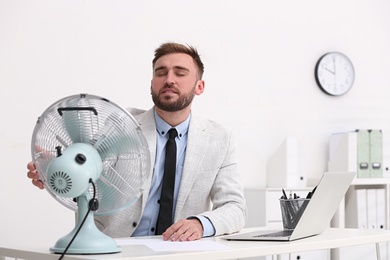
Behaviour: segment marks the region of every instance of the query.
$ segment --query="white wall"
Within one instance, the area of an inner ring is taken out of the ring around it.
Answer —
[[[237,136],[241,172],[245,187],[265,187],[265,162],[287,136],[297,137],[299,171],[311,178],[317,179],[326,168],[327,144],[330,133],[361,128],[381,128],[385,134],[385,145],[389,147],[390,122],[389,118],[390,46],[390,1],[386,0],[268,1],[246,1],[230,0],[208,1],[152,0],[148,1],[102,0],[34,0],[0,0],[0,107],[2,121],[0,130],[2,173],[2,184],[0,190],[0,245],[20,240],[33,244],[39,241],[53,242],[72,228],[73,214],[44,192],[34,188],[26,178],[26,163],[31,160],[30,147],[31,136],[37,117],[53,102],[65,96],[81,93],[101,95],[123,106],[149,108],[152,104],[149,94],[152,52],[161,42],[174,41],[192,44],[199,49],[205,64],[206,93],[195,99],[194,110],[231,127]],[[331,97],[322,93],[316,85],[314,78],[314,67],[319,57],[329,51],[342,51],[354,62],[356,79],[353,89],[344,97]],[[14,230],[23,230],[23,237]]]

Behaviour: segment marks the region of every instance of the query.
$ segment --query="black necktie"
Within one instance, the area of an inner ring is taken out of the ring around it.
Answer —
[[[176,162],[176,144],[175,139],[177,135],[177,132],[175,128],[171,128],[168,133],[169,133],[169,138],[166,145],[166,156],[165,160],[163,181],[161,194],[160,201],[160,206],[159,213],[157,221],[156,230],[156,235],[161,235],[166,229],[172,225],[173,217],[172,218],[173,208],[173,202],[175,182]]]

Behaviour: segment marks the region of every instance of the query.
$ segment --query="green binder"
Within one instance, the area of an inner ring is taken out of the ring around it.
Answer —
[[[371,130],[370,133],[370,177],[373,178],[379,178],[383,177],[383,158],[382,131],[380,130]]]
[[[370,176],[370,134],[368,130],[359,130],[361,129],[355,131],[357,131],[357,163],[358,163],[357,168],[357,177],[360,178],[369,178]]]

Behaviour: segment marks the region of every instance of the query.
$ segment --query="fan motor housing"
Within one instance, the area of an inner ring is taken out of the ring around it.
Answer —
[[[79,196],[88,191],[90,185],[89,180],[95,181],[99,178],[102,171],[102,160],[95,148],[88,144],[82,143],[75,143],[66,148],[61,155],[53,159],[49,165],[46,174],[48,185],[51,191],[56,194],[63,197],[74,198]]]

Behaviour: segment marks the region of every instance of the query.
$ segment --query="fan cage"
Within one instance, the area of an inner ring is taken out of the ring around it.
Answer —
[[[80,94],[67,97],[56,102],[46,109],[38,119],[33,133],[31,147],[32,157],[40,177],[47,191],[59,202],[70,209],[77,211],[77,204],[73,199],[59,196],[51,191],[46,176],[46,171],[50,163],[57,155],[57,146],[64,150],[74,143],[86,143],[92,145],[98,152],[102,160],[103,169],[99,178],[96,182],[96,196],[99,201],[99,208],[94,214],[98,216],[114,214],[129,206],[141,195],[144,184],[150,178],[150,155],[146,140],[137,122],[129,112],[114,103],[95,95]],[[91,187],[89,193],[93,192]]]

